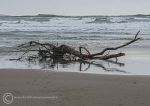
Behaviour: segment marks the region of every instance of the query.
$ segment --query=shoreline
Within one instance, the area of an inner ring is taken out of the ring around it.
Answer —
[[[85,75],[83,74],[88,75],[92,75],[97,76],[95,75],[102,76],[117,76],[115,77],[120,76],[130,76],[133,77],[131,76],[136,77],[150,77],[150,75],[146,75],[132,74],[114,74],[110,73],[112,74],[108,74],[102,73],[103,74],[97,73],[90,73],[86,72],[88,73],[84,72],[80,72],[66,71],[60,71],[52,69],[32,69],[28,68],[30,69],[26,68],[23,69],[19,68],[0,68],[0,72],[3,71],[16,71],[21,72],[19,71],[33,72],[49,73],[60,73],[60,74],[62,73],[66,74],[64,73],[73,74],[79,74],[83,75],[81,74]]]
[[[3,94],[7,93],[11,93],[15,96],[55,96],[58,98],[54,100],[47,99],[43,100],[37,99],[39,100],[26,99],[28,100],[20,99],[15,99],[13,103],[9,106],[26,106],[26,105],[30,106],[34,105],[39,106],[43,105],[46,106],[50,105],[53,106],[92,106],[96,106],[100,105],[105,106],[142,106],[147,106],[150,104],[149,97],[150,99],[150,94],[147,92],[150,92],[150,86],[149,82],[150,80],[150,76],[144,76],[140,75],[140,76],[109,75],[89,74],[85,74],[69,72],[68,73],[64,72],[49,72],[37,70],[28,69],[0,69],[0,98],[2,98]],[[0,104],[5,105],[1,100]]]
[[[16,53],[11,53],[4,51],[6,50],[1,49],[0,56],[0,60],[1,64],[0,65],[1,69],[36,69],[41,70],[39,69],[49,70],[53,70],[61,72],[74,72],[81,73],[100,74],[108,74],[113,75],[111,74],[118,75],[150,75],[150,72],[146,70],[150,69],[149,68],[150,58],[150,50],[147,48],[125,48],[121,49],[117,52],[123,51],[127,54],[123,57],[119,58],[119,61],[117,61],[121,64],[110,63],[106,61],[99,60],[95,60],[95,63],[98,64],[96,63],[100,64],[99,66],[97,65],[91,64],[89,67],[89,64],[82,64],[82,70],[80,70],[80,63],[76,62],[72,63],[62,63],[58,61],[59,62],[53,63],[51,60],[48,64],[46,61],[40,62],[37,60],[36,62],[20,61],[9,61],[9,59],[18,57]],[[102,68],[104,67],[108,69],[108,71]],[[88,69],[85,71],[83,70]],[[9,50],[11,49],[6,49]]]

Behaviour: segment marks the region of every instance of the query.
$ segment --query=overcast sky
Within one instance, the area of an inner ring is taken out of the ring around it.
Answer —
[[[48,14],[67,15],[122,15],[141,14],[150,14],[150,0],[0,0],[0,14],[15,15],[27,15],[44,14]]]

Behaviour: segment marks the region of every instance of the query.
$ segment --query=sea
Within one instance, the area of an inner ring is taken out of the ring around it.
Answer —
[[[135,34],[140,30],[139,38],[141,36],[141,40],[130,45],[125,48],[141,48],[139,49],[146,48],[150,49],[150,15],[144,15],[140,14],[136,15],[111,16],[64,16],[54,15],[40,14],[33,16],[12,16],[0,15],[0,48],[14,47],[23,43],[31,41],[47,42],[51,43],[66,44],[75,47],[84,46],[89,49],[92,53],[99,52],[103,48],[110,47],[114,47],[118,45],[129,41],[133,39]],[[72,70],[82,72],[112,74],[117,73],[123,73],[122,69],[127,70],[131,73],[142,75],[143,72],[136,71],[136,68],[129,69],[127,68],[121,68],[121,70],[118,70],[118,67],[112,68],[107,64],[108,70],[103,67],[98,67],[98,65],[93,66],[85,71],[80,70],[80,63],[75,63],[63,64],[58,62],[58,64],[51,67],[46,65],[47,63],[41,63],[47,66],[36,64],[29,64],[21,62],[11,62],[7,60],[0,65],[0,68],[16,68],[47,69],[53,69],[59,71],[63,70],[66,72],[71,69]],[[146,64],[149,64],[150,57],[148,55],[148,58]],[[150,72],[145,71],[144,74],[150,74]],[[99,62],[105,65],[108,63]],[[7,58],[2,58],[3,61]],[[129,61],[124,63],[128,64]],[[85,68],[90,66],[86,65]],[[48,63],[49,66],[52,63]],[[149,52],[145,53],[149,54]],[[130,57],[134,59],[136,58]],[[96,63],[97,65],[97,60]],[[58,68],[59,65],[59,70]],[[97,70],[95,71],[92,70]]]

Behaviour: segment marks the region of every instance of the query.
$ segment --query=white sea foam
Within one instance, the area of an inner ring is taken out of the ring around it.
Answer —
[[[61,16],[63,17],[57,16],[53,17],[49,16],[45,17],[37,16],[16,17],[10,16],[6,16],[4,17],[0,17],[0,41],[1,41],[0,45],[5,45],[9,44],[8,42],[13,43],[11,42],[16,42],[20,43],[25,41],[34,40],[45,40],[49,39],[50,41],[55,40],[67,40],[68,42],[74,40],[90,40],[94,41],[100,40],[102,41],[106,39],[111,40],[122,40],[127,39],[132,36],[131,35],[135,33],[139,30],[141,30],[141,34],[143,39],[145,39],[149,40],[150,38],[150,18],[147,16],[93,16],[87,17],[89,16],[81,17],[82,16],[76,17],[67,17]]]

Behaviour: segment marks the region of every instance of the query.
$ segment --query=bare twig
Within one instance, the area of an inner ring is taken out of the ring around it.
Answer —
[[[93,54],[90,56],[94,57],[98,55],[103,55],[106,51],[111,50],[116,50],[124,47],[131,44],[140,39],[141,38],[137,38],[138,35],[140,31],[138,31],[133,40],[130,41],[126,43],[116,47],[109,48],[105,48],[102,52]]]

